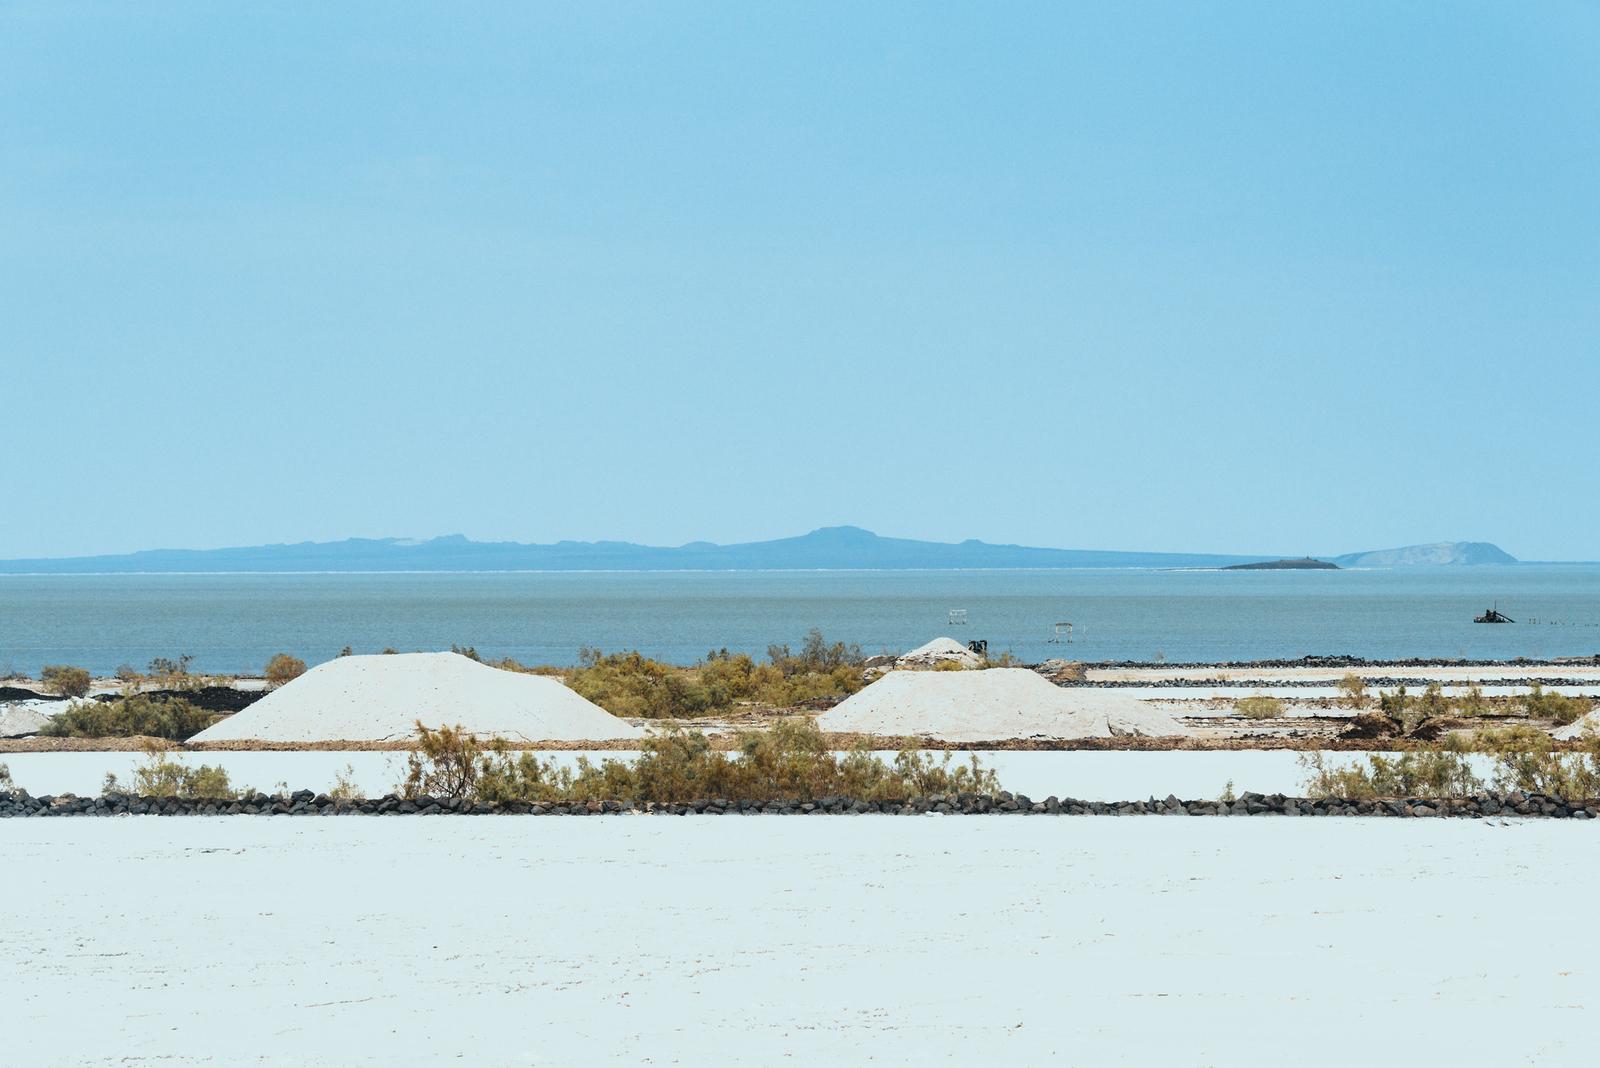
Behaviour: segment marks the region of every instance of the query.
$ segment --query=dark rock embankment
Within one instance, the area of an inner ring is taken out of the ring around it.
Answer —
[[[64,701],[68,699],[58,695],[41,692],[26,688],[9,685],[0,685],[0,703],[28,701]]]
[[[181,699],[200,710],[217,713],[232,713],[240,711],[267,695],[265,690],[247,691],[228,686],[204,686],[188,689],[163,689],[143,691],[140,696],[159,702]],[[96,694],[93,699],[104,703],[119,700],[123,695],[119,693]]]
[[[1332,685],[1329,681],[1316,679],[1269,679],[1263,680],[1198,678],[1122,679],[1121,680],[1053,679],[1057,685],[1067,688],[1123,689],[1198,689],[1213,691],[1221,689],[1240,690],[1256,687],[1325,689]],[[1472,681],[1475,685],[1523,688],[1565,686],[1597,686],[1596,680],[1592,678],[1553,676],[1490,678]],[[1412,677],[1364,677],[1362,683],[1373,690],[1407,689],[1413,692],[1424,691],[1429,680]],[[1465,686],[1469,683],[1454,680],[1444,680],[1448,686]]]
[[[1542,659],[1519,657],[1508,659],[1420,658],[1390,659],[1369,659],[1346,654],[1338,655],[1313,655],[1292,659],[1269,659],[1245,661],[1190,662],[1144,661],[1133,660],[1085,662],[1086,667],[1092,669],[1220,669],[1237,670],[1255,668],[1360,668],[1383,667],[1416,668],[1440,667],[1571,666],[1600,665],[1600,652],[1592,656],[1573,656]]]
[[[250,794],[236,799],[188,799],[144,797],[118,793],[82,798],[71,795],[33,797],[25,792],[0,793],[0,818],[101,817],[132,815],[181,816],[250,815],[264,816],[511,815],[840,815],[875,814],[1167,816],[1473,818],[1510,817],[1600,819],[1600,800],[1570,801],[1535,793],[1483,794],[1465,798],[1417,798],[1370,800],[1316,799],[1246,792],[1235,800],[1181,800],[1171,794],[1164,800],[1106,802],[1049,797],[1041,801],[1003,791],[994,795],[965,793],[900,801],[868,802],[840,796],[811,802],[703,800],[683,803],[598,801],[566,803],[476,803],[465,799],[384,797],[373,799],[338,799],[304,790],[285,795]]]

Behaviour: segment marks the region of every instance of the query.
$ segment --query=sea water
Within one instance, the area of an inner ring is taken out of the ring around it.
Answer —
[[[1600,565],[1520,565],[1420,569],[1275,572],[1119,570],[373,574],[0,576],[0,669],[36,673],[46,663],[70,663],[106,674],[123,664],[142,668],[153,658],[192,654],[196,671],[257,673],[271,654],[285,650],[316,664],[349,647],[358,652],[434,650],[470,644],[485,658],[509,656],[526,663],[572,664],[584,648],[639,651],[674,662],[691,663],[718,648],[763,655],[771,643],[799,646],[811,628],[872,653],[907,650],[940,635],[987,641],[991,654],[1008,650],[1029,661],[1058,657],[1095,661],[1221,661],[1345,654],[1367,657],[1539,658],[1600,654]],[[1495,604],[1516,624],[1474,624],[1473,618]],[[1057,641],[1057,623],[1069,623],[1072,640]]]

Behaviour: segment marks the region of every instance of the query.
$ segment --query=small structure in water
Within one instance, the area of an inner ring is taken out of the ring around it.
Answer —
[[[1516,622],[1509,617],[1499,612],[1497,606],[1486,611],[1481,615],[1474,619],[1474,623],[1491,624],[1508,624]]]

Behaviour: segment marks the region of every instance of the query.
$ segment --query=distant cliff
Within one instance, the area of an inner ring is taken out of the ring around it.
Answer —
[[[1421,566],[1445,566],[1517,563],[1517,559],[1489,542],[1443,542],[1384,550],[1355,553],[1334,557],[1334,561],[1342,567],[1381,568]]]

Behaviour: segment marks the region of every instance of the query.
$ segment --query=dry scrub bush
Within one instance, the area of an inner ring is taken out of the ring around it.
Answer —
[[[193,768],[171,758],[164,750],[146,749],[146,762],[134,771],[130,792],[139,796],[169,798],[230,800],[239,795],[232,787],[226,770],[218,766],[204,765]],[[115,775],[107,774],[103,792],[110,793],[119,791],[120,787]]]
[[[734,654],[725,649],[708,653],[704,661],[689,669],[647,658],[637,651],[613,654],[587,648],[580,652],[580,665],[565,674],[565,681],[577,692],[615,715],[645,718],[687,718],[724,712],[740,701],[788,709],[812,700],[849,695],[862,687],[860,647],[828,642],[814,628],[798,654],[785,645],[769,646],[767,663],[758,663],[747,654]],[[547,674],[560,673],[548,668],[525,668],[509,660],[499,662],[499,667]]]
[[[1285,707],[1283,700],[1263,695],[1257,695],[1235,700],[1235,713],[1246,718],[1255,719],[1280,718],[1284,713]]]
[[[1554,751],[1552,738],[1546,732],[1524,724],[1513,726],[1477,732],[1477,747],[1495,758],[1494,787],[1503,791],[1518,790],[1571,799],[1593,799],[1600,796],[1600,734],[1586,730],[1577,753],[1559,753]]]
[[[90,673],[84,669],[67,665],[47,665],[42,669],[41,680],[48,692],[67,697],[83,697],[89,692],[91,681]]]
[[[217,718],[215,714],[195,706],[186,699],[175,697],[159,698],[143,694],[133,694],[105,702],[89,700],[76,701],[51,719],[40,733],[51,737],[114,737],[151,736],[182,742],[211,724]]]
[[[334,787],[327,792],[329,797],[335,800],[353,800],[361,796],[353,781],[355,773],[352,765],[347,763],[344,769],[336,774]]]
[[[1453,705],[1438,683],[1429,683],[1421,695],[1408,695],[1406,687],[1402,685],[1392,692],[1380,692],[1378,699],[1379,711],[1390,719],[1402,732],[1409,733],[1430,719],[1451,715]],[[1481,690],[1477,696],[1481,701]]]
[[[289,654],[280,652],[269,659],[264,670],[264,677],[269,687],[278,687],[303,675],[307,669],[304,661]]]
[[[159,656],[151,660],[148,669],[148,675],[155,680],[160,687],[166,689],[177,689],[194,688],[200,684],[199,680],[189,672],[189,667],[193,660],[192,654],[182,654],[176,660]]]
[[[9,791],[13,789],[14,785],[8,766],[0,762],[0,791]]]
[[[677,802],[698,800],[811,801],[828,796],[846,796],[861,800],[897,800],[959,792],[996,792],[999,786],[991,770],[983,769],[974,755],[967,764],[954,764],[949,752],[939,761],[914,750],[903,751],[887,763],[862,746],[842,755],[830,751],[823,736],[811,719],[782,720],[766,732],[742,732],[738,753],[715,751],[702,733],[672,730],[647,737],[640,755],[631,762],[608,758],[597,764],[580,757],[575,768],[560,767],[529,752],[512,754],[503,742],[482,743],[457,727],[431,731],[418,724],[418,745],[408,758],[408,775],[398,790],[406,797],[466,798],[474,801],[566,802],[595,800]]]
[[[1485,783],[1471,768],[1467,755],[1477,753],[1492,757],[1491,786],[1499,792],[1521,791],[1574,800],[1600,799],[1600,732],[1586,731],[1577,752],[1557,752],[1550,734],[1524,723],[1508,727],[1447,736],[1442,748],[1408,752],[1394,756],[1367,754],[1365,763],[1329,767],[1321,753],[1303,754],[1298,761],[1309,773],[1304,787],[1308,796],[1356,799],[1411,797],[1462,797],[1483,791]]]
[[[1592,710],[1593,702],[1586,698],[1566,696],[1558,693],[1546,693],[1537,683],[1523,701],[1529,717],[1552,720],[1561,725],[1571,724]]]
[[[1337,685],[1342,695],[1342,702],[1346,708],[1359,709],[1364,708],[1368,702],[1366,691],[1365,681],[1358,675],[1352,672],[1344,675],[1339,681]]]
[[[1464,694],[1455,699],[1453,706],[1456,713],[1462,716],[1473,717],[1481,717],[1494,714],[1494,708],[1485,697],[1481,688],[1476,682],[1468,686]]]
[[[1354,800],[1413,797],[1465,797],[1481,791],[1483,786],[1463,752],[1446,749],[1408,752],[1394,756],[1367,754],[1365,767],[1358,763],[1330,767],[1321,752],[1304,753],[1297,759],[1308,775],[1303,788],[1309,798],[1329,797]]]

